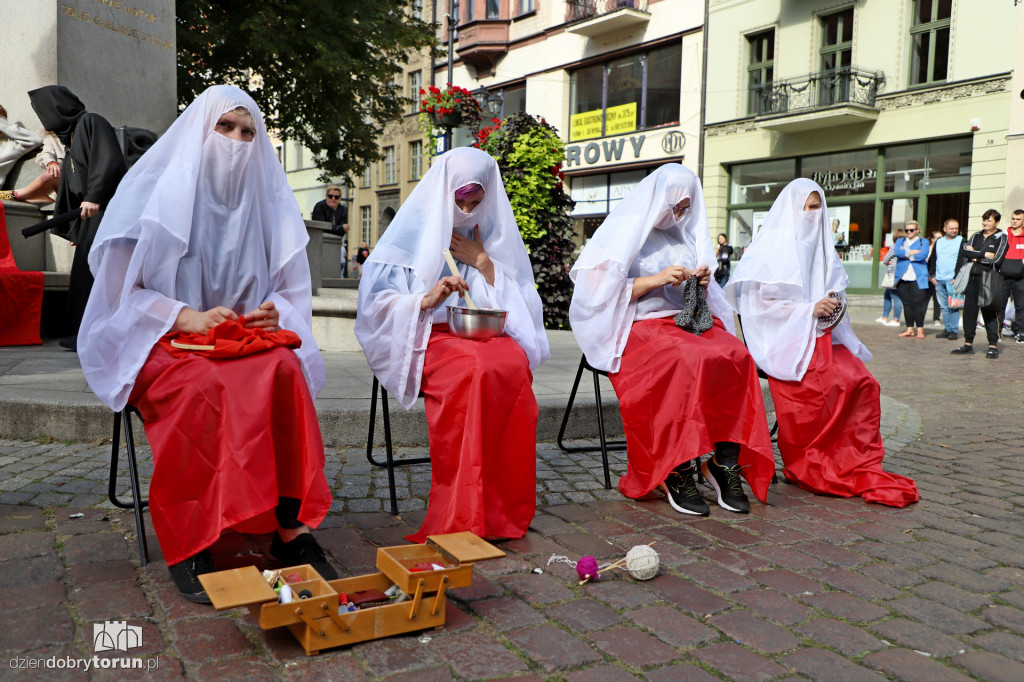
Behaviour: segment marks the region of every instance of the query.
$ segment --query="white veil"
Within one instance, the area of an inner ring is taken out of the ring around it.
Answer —
[[[468,282],[472,299],[477,306],[507,310],[505,332],[523,348],[533,370],[550,356],[543,320],[543,310],[534,280],[532,267],[517,226],[494,158],[476,148],[456,148],[435,159],[387,228],[364,265],[361,276],[355,331],[371,369],[383,385],[407,409],[416,401],[432,322],[445,322],[447,305],[466,305],[455,293],[432,311],[420,312],[422,297],[447,271],[442,252],[450,245],[453,228],[465,236],[471,236],[473,226],[478,224],[484,249],[495,267],[494,283],[492,287],[476,269],[459,263],[459,274]],[[472,182],[480,185],[485,191],[484,199],[471,215],[463,214],[455,205],[454,191]]]
[[[280,313],[280,326],[299,335],[303,346],[296,350],[313,397],[317,395],[325,381],[324,365],[311,331],[312,303],[311,280],[305,248],[308,238],[301,214],[267,134],[260,110],[249,96],[234,86],[214,86],[204,91],[126,174],[106,210],[88,260],[96,279],[79,333],[79,356],[90,387],[103,402],[117,411],[125,405],[136,377],[156,341],[170,329],[183,306],[202,311],[221,305],[243,314],[271,299]],[[255,139],[252,143],[233,140],[213,132],[219,116],[240,106],[250,112],[255,124]]]
[[[812,307],[830,291],[844,292],[848,285],[848,277],[833,245],[824,191],[817,183],[800,177],[788,184],[775,201],[763,225],[732,272],[725,291],[741,317],[745,342],[756,363],[769,375],[780,380],[801,380],[808,367],[818,334]],[[848,315],[832,332],[833,343],[842,344],[863,361],[869,361],[872,356],[853,332]],[[819,211],[802,211],[811,192],[817,192],[823,201]]]
[[[717,265],[708,230],[704,199],[699,179],[692,171],[678,164],[665,164],[642,180],[611,212],[587,244],[570,273],[575,285],[570,311],[570,322],[577,341],[592,366],[603,371],[617,372],[632,324],[636,320],[672,316],[681,310],[685,286],[658,288],[631,302],[633,278],[655,274],[673,264],[693,269],[705,264],[713,271]],[[707,289],[708,303],[713,315],[720,318],[730,332],[734,333],[733,312],[717,283],[712,279]],[[675,222],[671,208],[685,197],[690,198],[690,206],[679,223]]]

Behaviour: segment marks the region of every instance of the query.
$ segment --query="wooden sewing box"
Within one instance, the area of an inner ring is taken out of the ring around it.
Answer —
[[[299,573],[303,581],[289,585],[295,594],[308,589],[312,597],[281,604],[277,595],[255,565],[200,575],[199,579],[217,611],[246,606],[262,629],[288,627],[309,656],[318,654],[321,650],[425,629],[443,626],[445,621],[445,594],[448,589],[471,586],[473,573],[473,562],[505,556],[504,552],[469,531],[451,534],[428,536],[426,543],[378,548],[376,560],[377,573],[326,581],[309,564],[281,569],[281,574]],[[395,585],[409,596],[409,600],[339,613],[339,595],[371,590],[384,591]],[[444,569],[413,571],[412,567],[422,563],[443,564]]]

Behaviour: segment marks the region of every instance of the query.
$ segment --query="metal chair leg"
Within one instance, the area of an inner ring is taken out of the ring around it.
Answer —
[[[370,418],[366,453],[368,462],[373,466],[387,468],[390,499],[390,514],[398,516],[398,511],[394,467],[427,463],[431,462],[429,456],[408,458],[399,460],[394,460],[387,391],[379,382],[375,376],[372,388]],[[383,422],[385,438],[385,447],[386,459],[382,462],[373,457],[373,445],[378,387],[380,391]]]
[[[592,372],[593,377],[598,423],[600,448],[604,475],[604,481],[605,489],[611,489],[611,485],[608,458],[608,447],[605,434],[602,403],[600,389],[599,375],[595,372]]]
[[[564,443],[564,435],[574,402],[585,365],[584,358],[581,359],[571,391],[568,403],[564,413],[557,440],[558,447],[565,452],[571,452],[578,451],[575,446],[566,446]]]
[[[108,486],[108,499],[117,507],[125,509],[133,509],[136,527],[141,565],[146,566],[148,562],[148,548],[143,513],[149,502],[142,498],[133,433],[131,423],[131,414],[134,408],[126,408],[121,412],[115,413],[114,422],[114,431],[112,441],[111,470]],[[132,502],[125,502],[119,499],[116,492],[121,427],[124,433],[132,495]]]

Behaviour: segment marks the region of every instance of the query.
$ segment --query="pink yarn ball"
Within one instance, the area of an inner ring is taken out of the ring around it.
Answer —
[[[591,556],[583,556],[577,563],[576,569],[578,574],[581,579],[600,580],[598,572],[599,568],[595,557]]]

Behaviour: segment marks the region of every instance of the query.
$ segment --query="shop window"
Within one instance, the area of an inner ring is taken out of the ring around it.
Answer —
[[[502,91],[502,98],[503,96],[501,118],[503,119],[512,114],[526,111],[525,105],[526,97],[526,87],[525,85],[511,88],[507,88]]]
[[[772,201],[780,195],[782,189],[796,176],[796,164],[794,159],[785,159],[739,165],[731,168],[732,187],[730,200],[731,204],[742,204]],[[735,239],[735,234],[731,237]]]
[[[679,45],[670,45],[665,47],[616,59],[603,64],[581,68],[571,73],[571,104],[570,137],[572,141],[624,134],[635,130],[679,123],[681,87],[681,54]]]
[[[885,171],[884,192],[899,192],[929,190],[969,189],[972,158],[971,138],[958,139],[921,143],[887,148],[885,155]]]
[[[371,232],[372,226],[372,212],[370,206],[360,206],[360,225],[361,229],[362,243],[370,244],[372,236]]]
[[[918,85],[947,81],[948,71],[952,0],[914,0],[912,23],[910,34],[911,46],[910,85]]]
[[[748,77],[748,113],[752,115],[758,115],[771,112],[773,108],[769,106],[774,75],[774,53],[775,31],[773,29],[752,35],[747,37],[749,48]]]
[[[829,197],[872,194],[876,192],[878,151],[871,149],[805,157],[801,164],[801,175],[817,182],[824,190]]]
[[[819,104],[824,106],[848,101],[849,96],[852,61],[852,46],[854,19],[852,7],[844,11],[821,17],[822,45],[820,49]]]
[[[409,147],[410,169],[410,180],[419,180],[422,176],[423,146],[422,141],[415,141],[410,143]]]
[[[610,213],[617,203],[627,196],[649,172],[645,169],[615,173],[572,177],[570,195],[576,203],[571,215],[578,216]]]
[[[395,161],[395,146],[384,147],[384,171],[383,184],[387,185],[397,183]]]

